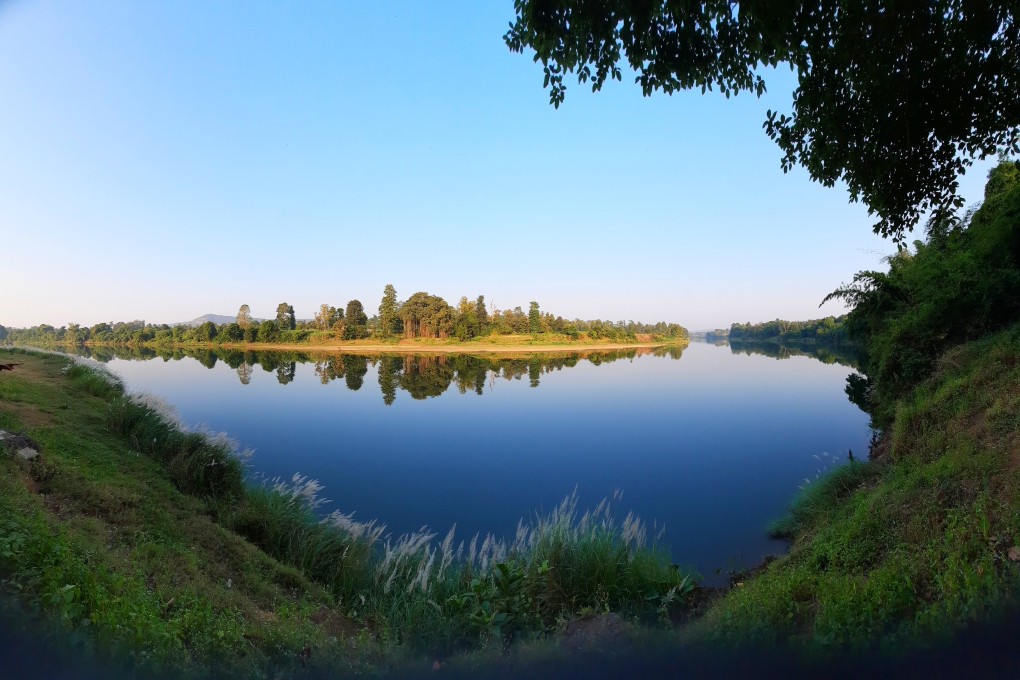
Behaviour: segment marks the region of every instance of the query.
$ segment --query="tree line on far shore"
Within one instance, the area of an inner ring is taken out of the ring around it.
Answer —
[[[728,340],[737,342],[746,341],[761,342],[765,341],[798,343],[806,341],[837,345],[850,342],[846,326],[846,315],[803,321],[790,321],[778,319],[760,323],[734,323],[727,329],[716,329],[705,334],[708,340]]]
[[[282,301],[277,307],[275,318],[260,320],[253,317],[249,304],[241,305],[234,320],[218,325],[210,320],[194,326],[186,324],[151,324],[140,320],[125,322],[105,322],[86,327],[73,322],[58,328],[44,324],[24,329],[0,327],[0,342],[49,346],[175,344],[307,343],[311,344],[370,339],[389,342],[404,338],[457,339],[463,341],[490,336],[525,335],[553,337],[558,335],[561,339],[623,342],[638,340],[638,335],[646,335],[658,340],[685,340],[688,336],[687,328],[675,323],[661,322],[650,324],[631,321],[569,320],[541,311],[538,302],[531,301],[527,312],[518,306],[511,310],[487,309],[484,296],[479,295],[473,302],[463,296],[455,307],[441,297],[418,291],[400,302],[393,285],[386,285],[377,313],[369,318],[361,301],[354,299],[341,307],[323,303],[310,319],[298,320],[292,305]]]

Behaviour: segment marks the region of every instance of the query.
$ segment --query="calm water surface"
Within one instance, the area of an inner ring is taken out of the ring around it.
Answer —
[[[867,416],[848,402],[842,389],[850,368],[802,356],[775,357],[694,342],[680,354],[657,356],[650,353],[507,361],[459,357],[303,357],[264,353],[143,360],[110,359],[110,367],[126,379],[130,389],[158,394],[176,406],[185,422],[228,432],[244,446],[255,450],[250,473],[289,478],[295,472],[320,480],[331,503],[325,509],[355,510],[359,519],[379,518],[396,534],[426,525],[444,534],[455,522],[459,538],[487,532],[512,535],[520,517],[550,509],[576,488],[582,507],[590,507],[619,488],[625,492],[616,509],[620,518],[631,510],[662,528],[675,560],[714,581],[717,571],[752,565],[785,547],[765,537],[767,521],[781,515],[797,488],[829,467],[846,462],[848,448],[863,458],[870,435]]]

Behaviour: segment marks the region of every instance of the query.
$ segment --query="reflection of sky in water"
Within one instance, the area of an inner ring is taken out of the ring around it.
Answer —
[[[626,491],[618,515],[631,510],[667,528],[664,537],[678,563],[692,565],[707,577],[717,569],[751,564],[782,546],[764,538],[766,522],[781,514],[797,488],[832,460],[842,464],[850,447],[863,458],[869,436],[867,417],[847,401],[842,388],[849,369],[798,356],[783,360],[734,354],[727,348],[695,343],[685,350],[681,360],[646,356],[594,365],[586,361],[541,376],[541,386],[531,389],[527,373],[519,380],[486,380],[484,394],[460,393],[454,383],[441,397],[417,401],[398,388],[394,404],[385,407],[372,364],[359,391],[348,390],[342,378],[323,386],[311,364],[298,364],[293,383],[279,385],[276,375],[255,365],[249,385],[241,385],[236,371],[220,361],[211,371],[192,359],[110,362],[133,390],[157,393],[177,406],[185,422],[225,431],[255,451],[252,472],[287,477],[297,471],[323,482],[330,509],[355,510],[359,519],[378,518],[398,533],[427,525],[443,533],[455,522],[462,538],[479,531],[511,534],[521,516],[552,507],[576,486],[584,508],[619,488]]]

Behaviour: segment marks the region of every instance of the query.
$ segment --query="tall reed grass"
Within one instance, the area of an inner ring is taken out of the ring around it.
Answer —
[[[152,395],[136,394],[116,397],[110,402],[107,418],[108,429],[125,438],[140,452],[156,460],[165,468],[174,484],[186,493],[219,501],[239,499],[245,494],[244,471],[247,452],[239,452],[236,444],[225,435],[201,431],[189,431],[184,427],[172,406]]]
[[[70,356],[68,364],[64,367],[63,372],[77,385],[90,394],[108,400],[124,394],[125,388],[122,380],[101,364],[92,360],[80,357]]]
[[[319,520],[320,485],[297,474],[289,483],[276,479],[251,489],[228,521],[229,526],[282,561],[298,566],[313,579],[327,586],[347,613],[382,627],[405,642],[460,644],[467,639],[506,634],[506,627],[477,625],[479,621],[502,621],[500,614],[527,622],[525,633],[540,634],[583,612],[661,613],[664,608],[682,602],[694,583],[674,565],[666,551],[647,541],[647,531],[641,520],[629,513],[621,523],[615,520],[610,507],[618,497],[603,500],[594,510],[579,512],[576,492],[566,497],[550,514],[520,521],[514,537],[508,541],[490,534],[457,541],[455,527],[442,537],[424,527],[416,532],[394,536],[376,521],[360,522],[338,510]],[[512,571],[520,586],[513,596],[501,588]]]

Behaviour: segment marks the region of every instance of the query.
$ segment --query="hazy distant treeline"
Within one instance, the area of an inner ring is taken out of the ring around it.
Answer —
[[[714,338],[728,337],[729,341],[782,341],[786,342],[809,341],[824,342],[830,344],[841,344],[849,341],[845,323],[846,315],[836,317],[830,316],[821,319],[798,321],[776,320],[760,323],[734,323],[728,330],[724,329],[713,331],[708,335]]]

